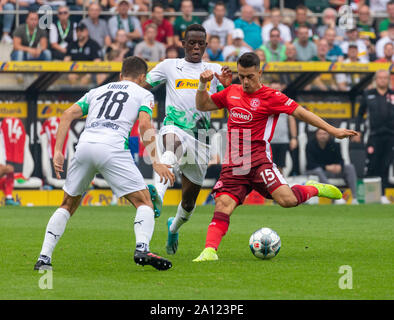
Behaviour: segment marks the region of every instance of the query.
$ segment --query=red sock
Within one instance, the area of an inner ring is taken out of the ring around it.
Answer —
[[[292,190],[297,199],[298,203],[297,205],[303,203],[311,198],[311,197],[316,196],[318,195],[318,191],[316,187],[312,186],[297,185],[293,185],[295,186],[291,187]]]
[[[209,247],[217,249],[223,237],[227,232],[229,225],[230,220],[230,216],[221,212],[214,212],[214,215],[210,224],[208,228],[205,247],[207,248]]]
[[[7,174],[5,178],[4,185],[4,192],[6,196],[12,196],[12,194],[14,187],[14,172]]]

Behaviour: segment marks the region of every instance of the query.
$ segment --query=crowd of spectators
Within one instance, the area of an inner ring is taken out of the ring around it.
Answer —
[[[378,1],[358,0],[351,1],[339,0],[313,1],[284,1],[285,8],[282,12],[278,7],[279,0],[243,0],[215,1],[171,0],[161,1],[139,0],[20,0],[18,8],[30,10],[28,14],[19,16],[20,24],[15,27],[15,13],[6,13],[1,15],[3,32],[1,42],[13,45],[11,60],[56,60],[119,61],[130,55],[136,55],[148,61],[160,61],[166,58],[183,57],[182,41],[187,25],[201,22],[207,32],[208,47],[204,57],[204,61],[236,61],[241,54],[251,51],[256,52],[262,61],[270,62],[283,61],[294,61],[367,62],[372,61],[387,62],[393,60],[394,32],[394,1],[382,0]],[[336,89],[347,91],[350,81],[358,81],[354,76],[351,80],[347,75],[339,75],[330,79],[316,79],[315,85],[323,90]],[[38,11],[41,5],[50,5],[56,14],[50,25],[41,26]],[[341,4],[348,4],[353,11],[352,17],[346,16],[345,23],[340,19],[338,11]],[[0,0],[0,11],[15,10],[16,0]],[[70,15],[70,10],[82,10],[87,9],[87,16]],[[386,13],[387,18],[378,17],[374,19],[374,14]],[[313,12],[322,13],[321,18],[314,17]],[[107,10],[112,14],[102,14]]]

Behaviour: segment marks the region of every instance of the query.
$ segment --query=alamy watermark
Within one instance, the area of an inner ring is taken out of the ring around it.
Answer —
[[[348,265],[342,265],[341,267],[340,265],[338,272],[339,274],[343,274],[339,279],[338,283],[338,287],[343,290],[349,289],[353,289],[353,274],[352,267]]]
[[[43,290],[53,289],[53,271],[51,270],[38,270],[39,274],[43,274],[39,279],[38,283],[38,287]]]

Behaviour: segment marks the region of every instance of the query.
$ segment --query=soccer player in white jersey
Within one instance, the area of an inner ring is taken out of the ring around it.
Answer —
[[[145,146],[149,146],[153,168],[164,182],[174,183],[174,176],[165,164],[161,164],[156,155],[155,134],[149,134],[149,130],[154,130],[151,123],[152,108],[154,103],[153,95],[141,86],[145,81],[148,66],[145,61],[137,57],[129,57],[124,60],[120,76],[120,81],[107,84],[89,91],[77,102],[64,112],[61,118],[57,134],[53,164],[58,179],[63,171],[64,158],[61,151],[70,125],[72,121],[87,115],[85,128],[80,137],[72,163],[67,174],[64,190],[64,198],[62,203],[49,220],[41,252],[34,270],[52,269],[51,259],[53,251],[58,241],[64,232],[67,222],[79,206],[82,194],[87,190],[96,173],[100,173],[108,183],[118,198],[123,196],[137,208],[134,226],[136,241],[136,249],[134,255],[134,261],[141,265],[151,265],[159,270],[166,270],[172,267],[171,262],[150,252],[149,245],[154,229],[154,211],[150,193],[139,170],[136,166],[128,149],[128,140],[129,132],[138,118],[140,132]]]
[[[168,236],[166,248],[168,254],[175,254],[178,246],[178,230],[185,222],[189,220],[194,210],[196,200],[204,180],[210,156],[209,154],[210,148],[207,139],[210,126],[210,114],[206,112],[201,112],[196,109],[195,102],[195,97],[199,82],[199,73],[210,69],[216,75],[209,84],[208,93],[212,94],[231,84],[232,78],[232,71],[227,67],[222,67],[218,64],[201,61],[207,45],[205,28],[198,24],[192,24],[186,29],[184,39],[182,43],[185,50],[185,59],[167,59],[155,66],[147,75],[145,88],[149,89],[161,83],[166,83],[166,114],[163,125],[159,133],[159,142],[162,151],[161,162],[172,166],[178,165],[182,174],[182,200],[179,204],[175,218],[171,217],[167,220]],[[159,195],[162,200],[169,184],[159,182],[155,174],[155,184]]]

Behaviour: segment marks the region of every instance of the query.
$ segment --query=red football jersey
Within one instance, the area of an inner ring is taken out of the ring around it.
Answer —
[[[211,95],[213,102],[220,108],[227,108],[229,113],[228,122],[228,131],[227,135],[228,141],[226,155],[223,164],[225,166],[239,166],[254,167],[263,163],[272,163],[270,142],[273,136],[276,124],[280,113],[292,114],[298,106],[298,104],[279,91],[263,85],[260,89],[251,94],[244,92],[241,85],[231,85],[222,91]]]

